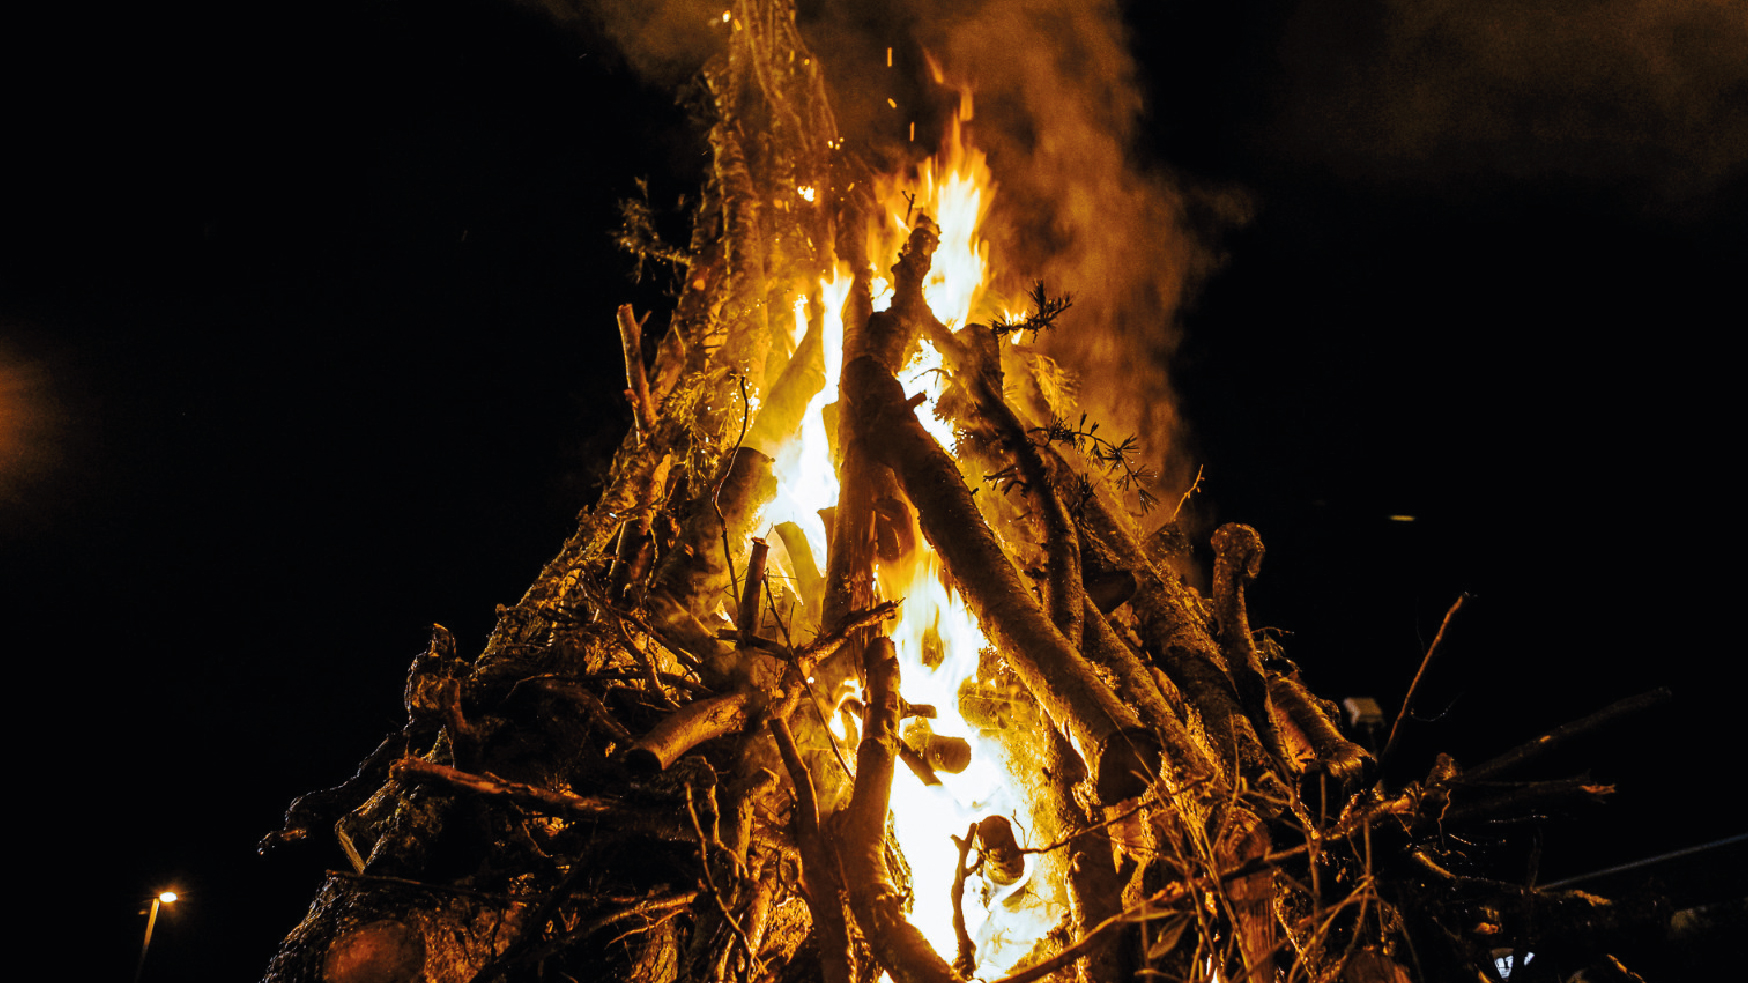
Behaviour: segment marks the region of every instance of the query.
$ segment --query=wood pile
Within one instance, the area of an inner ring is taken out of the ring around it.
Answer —
[[[1068,302],[1039,289],[1027,318],[948,330],[923,301],[938,234],[929,215],[913,213],[885,309],[876,313],[864,231],[877,214],[869,170],[836,131],[821,72],[782,0],[742,0],[724,53],[706,70],[713,170],[685,249],[670,249],[628,232],[632,247],[677,264],[682,286],[657,343],[645,344],[647,318],[623,306],[616,319],[634,418],[600,500],[475,657],[466,657],[440,626],[407,674],[405,728],[388,736],[348,783],[298,799],[265,844],[334,836],[353,864],[330,877],[265,974],[268,981],[786,981],[942,983],[970,978],[1124,980],[1472,980],[1529,943],[1605,968],[1611,935],[1666,923],[1667,912],[1488,878],[1483,822],[1598,799],[1610,789],[1578,781],[1517,781],[1549,748],[1667,695],[1652,694],[1474,769],[1442,756],[1423,780],[1385,788],[1372,753],[1344,734],[1337,708],[1313,694],[1277,643],[1252,632],[1245,593],[1264,556],[1256,531],[1233,523],[1214,533],[1211,597],[1187,585],[1166,537],[1145,535],[1111,466],[1126,460],[1060,401],[1062,370],[1005,337],[1073,318]],[[942,827],[958,858],[950,898],[957,951],[938,953],[914,922],[914,878],[889,820],[894,782],[934,781],[968,766],[965,736],[919,728],[936,708],[911,704],[890,629],[907,599],[882,595],[875,568],[900,568],[927,547],[987,638],[976,682],[960,689],[959,714],[1003,742],[1031,811]],[[773,459],[826,381],[824,332],[841,317],[843,340],[833,451],[840,496],[829,516],[825,569],[799,526],[760,524],[777,484]],[[979,883],[1067,901],[1020,959],[992,973],[965,924],[966,910],[1008,903]],[[951,448],[929,434],[897,374],[922,340],[941,352],[949,385],[935,407],[956,429]],[[834,317],[815,289],[807,331],[792,341],[795,284],[817,284],[841,263],[858,273]]]

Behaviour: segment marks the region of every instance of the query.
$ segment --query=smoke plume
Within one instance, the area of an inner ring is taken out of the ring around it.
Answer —
[[[1692,206],[1741,173],[1748,160],[1748,0],[1387,0],[1361,5],[1314,0],[1299,7],[1285,35],[1283,106],[1290,148],[1304,158],[1319,159],[1360,180],[1452,184],[1490,178],[1549,181],[1607,192],[1660,211]]]
[[[976,114],[967,128],[971,141],[988,153],[997,188],[984,233],[991,243],[996,295],[1020,298],[1036,278],[1054,295],[1072,294],[1074,308],[1039,345],[1090,384],[1082,386],[1081,405],[1106,433],[1140,435],[1145,461],[1163,474],[1156,490],[1169,500],[1185,487],[1195,467],[1175,454],[1181,428],[1165,365],[1177,341],[1176,314],[1186,295],[1214,264],[1213,253],[1192,226],[1214,230],[1243,222],[1249,205],[1236,195],[1199,195],[1192,203],[1164,169],[1138,160],[1134,140],[1147,107],[1117,0],[976,0],[969,2],[820,0],[803,6],[798,18],[804,34],[827,68],[840,130],[855,144],[873,149],[881,167],[896,169],[934,151],[958,93],[933,82],[924,57],[935,59],[950,83],[972,88]],[[562,19],[588,18],[615,40],[632,66],[663,81],[672,82],[702,63],[722,37],[722,16],[730,0],[536,0]]]
[[[838,99],[840,123],[873,133],[887,94],[899,86],[883,61],[887,45],[925,50],[940,64],[950,83],[969,85],[975,94],[970,139],[988,153],[997,188],[987,227],[997,294],[1017,298],[1038,278],[1052,294],[1072,294],[1075,306],[1039,344],[1082,378],[1081,405],[1108,432],[1139,433],[1146,462],[1161,470],[1160,490],[1172,496],[1187,485],[1194,464],[1178,453],[1182,429],[1166,369],[1178,339],[1176,320],[1181,303],[1217,262],[1207,234],[1244,221],[1249,205],[1237,195],[1187,194],[1162,167],[1137,158],[1134,144],[1148,107],[1119,4],[1111,0],[1065,4],[1048,0],[1001,0],[941,5],[922,0],[896,0],[879,20],[847,4],[822,10],[818,31],[810,34],[846,96]],[[898,95],[893,120],[907,117],[905,96]],[[928,92],[912,93],[925,119]]]

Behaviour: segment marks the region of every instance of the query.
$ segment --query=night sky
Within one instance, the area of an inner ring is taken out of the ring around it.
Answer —
[[[25,923],[85,979],[116,979],[133,968],[146,896],[171,884],[187,897],[159,927],[147,979],[254,979],[341,854],[331,842],[254,855],[292,796],[338,783],[403,717],[400,687],[432,621],[448,625],[471,652],[564,540],[628,423],[611,314],[624,301],[666,314],[660,277],[638,283],[607,237],[640,176],[662,208],[697,189],[704,148],[664,84],[637,74],[591,24],[489,0],[344,4],[83,7],[0,26],[6,84],[0,145],[0,646],[11,670],[8,796],[31,909]],[[1613,700],[1667,683],[1678,701],[1544,767],[1620,783],[1618,804],[1543,827],[1542,882],[1744,831],[1714,782],[1732,782],[1739,509],[1725,469],[1741,453],[1733,356],[1748,232],[1748,25],[1741,6],[1605,4],[1573,34],[1567,4],[1537,3],[1532,17],[1492,4],[1410,18],[1397,5],[1281,1],[1161,6],[1132,20],[1150,107],[1137,157],[1171,170],[1192,196],[1244,201],[1251,219],[1214,237],[1226,259],[1181,315],[1182,342],[1169,368],[1205,479],[1198,522],[1248,521],[1269,545],[1252,621],[1291,630],[1285,645],[1322,696],[1373,695],[1393,713],[1444,611],[1461,591],[1474,594],[1428,684],[1400,766],[1412,778],[1442,748],[1471,763]],[[1742,869],[1741,851],[1708,864]]]

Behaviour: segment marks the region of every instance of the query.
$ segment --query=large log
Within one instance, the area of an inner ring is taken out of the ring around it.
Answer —
[[[897,983],[959,983],[959,977],[904,916],[902,895],[894,888],[886,861],[885,836],[887,811],[897,752],[901,700],[899,692],[900,670],[896,652],[890,640],[881,636],[866,646],[864,672],[868,685],[862,740],[858,748],[855,790],[846,810],[839,852],[852,908],[880,966],[890,972]]]
[[[1057,725],[1066,729],[1090,763],[1101,798],[1111,803],[1140,793],[1156,774],[1159,747],[1156,738],[1142,727],[1134,712],[1117,698],[1056,627],[1024,583],[982,517],[953,460],[921,426],[896,379],[878,360],[863,356],[844,365],[842,389],[851,411],[876,421],[881,459],[891,468],[916,508],[923,531],[986,633],[1007,654],[1018,675]]]

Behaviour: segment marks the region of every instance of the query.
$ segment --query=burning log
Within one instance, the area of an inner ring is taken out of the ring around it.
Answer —
[[[885,857],[885,826],[898,739],[899,704],[899,663],[890,639],[877,638],[867,647],[864,661],[868,690],[862,740],[858,748],[855,790],[846,812],[840,853],[852,910],[878,961],[900,983],[956,983],[958,977],[902,913],[902,899],[892,885]]]
[[[1111,803],[1138,794],[1156,772],[1158,748],[1155,738],[1141,727],[1132,709],[1121,703],[1061,634],[1023,583],[985,523],[952,460],[917,422],[896,381],[876,360],[862,357],[844,366],[844,393],[854,412],[865,414],[885,436],[880,450],[918,510],[924,532],[980,620],[1007,654],[1024,683],[1057,724],[1070,730],[1082,751],[1096,761],[1095,780],[1102,798]]]

